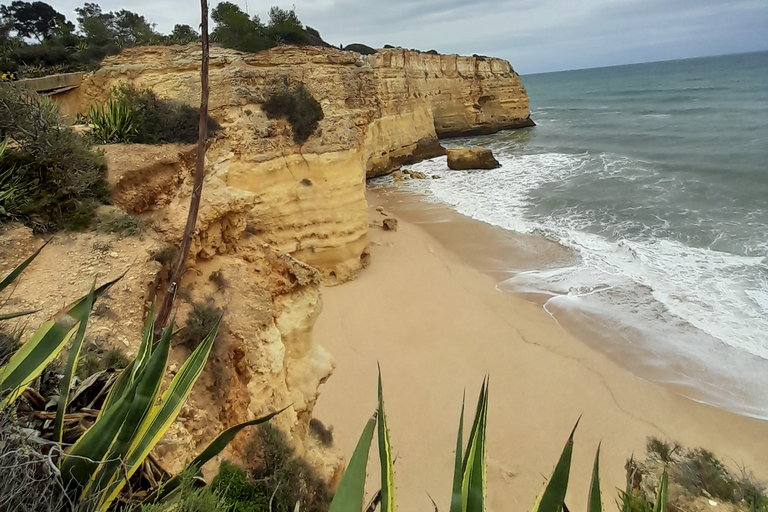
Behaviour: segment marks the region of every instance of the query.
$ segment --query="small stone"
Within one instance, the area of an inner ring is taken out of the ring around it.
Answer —
[[[391,218],[387,218],[382,221],[382,226],[385,231],[397,231],[398,227],[398,223],[397,219]]]
[[[109,256],[113,258],[117,258],[118,257],[118,253],[116,252],[110,252]]]
[[[714,507],[718,505],[717,502],[711,499],[709,500],[708,501],[709,505]]]
[[[382,206],[378,206],[375,208],[377,212],[383,213],[384,211],[384,207]]]
[[[440,179],[440,176],[438,175],[432,175],[431,178],[434,179]]]

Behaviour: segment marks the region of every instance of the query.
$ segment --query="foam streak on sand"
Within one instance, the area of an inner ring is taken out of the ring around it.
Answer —
[[[504,272],[496,265],[513,253],[521,256],[520,268],[530,267],[534,259],[546,256],[561,263],[573,255],[558,246],[477,223],[458,214],[397,195],[386,198],[380,190],[370,197],[372,219],[382,219],[372,207],[400,200],[400,227],[396,233],[372,229],[372,264],[355,282],[324,290],[324,309],[315,328],[315,340],[334,355],[337,365],[334,375],[324,386],[313,416],[333,425],[337,444],[347,454],[351,454],[363,425],[376,405],[376,361],[380,361],[387,395],[388,420],[392,438],[399,506],[405,512],[431,509],[427,493],[436,500],[441,510],[447,509],[456,432],[462,392],[474,395],[487,371],[491,377],[489,417],[488,511],[528,510],[549,473],[576,418],[584,413],[577,433],[568,503],[586,503],[592,458],[599,440],[603,440],[602,465],[606,507],[613,508],[613,489],[625,486],[624,462],[633,453],[642,454],[646,436],[655,435],[712,450],[723,459],[746,465],[761,479],[768,478],[768,424],[688,400],[667,388],[641,379],[570,335],[538,305],[494,287]],[[445,248],[481,246],[485,251],[454,253]],[[369,479],[375,487],[376,474]]]

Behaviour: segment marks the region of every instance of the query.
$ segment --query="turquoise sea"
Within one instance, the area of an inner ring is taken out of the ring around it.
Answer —
[[[502,290],[538,295],[545,309],[567,326],[577,326],[581,338],[628,367],[640,377],[666,383],[687,396],[746,415],[768,419],[768,52],[764,52],[522,76],[536,127],[484,136],[443,141],[446,146],[480,145],[492,148],[503,167],[492,171],[450,172],[441,157],[411,167],[442,179],[409,181],[407,186],[466,215],[512,231],[540,234],[573,249],[579,258],[565,268],[542,261],[541,268],[522,271],[498,285]]]

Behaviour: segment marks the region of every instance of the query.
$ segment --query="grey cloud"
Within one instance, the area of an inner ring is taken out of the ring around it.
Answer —
[[[446,53],[495,55],[508,59],[519,72],[524,73],[736,52],[768,50],[768,3],[763,0],[503,0],[303,0],[297,0],[296,9],[303,22],[319,30],[325,39],[334,44],[359,42],[378,47],[388,44],[425,50],[433,48]],[[199,6],[195,1],[159,0],[154,2],[103,0],[99,4],[106,10],[129,9],[140,13],[157,23],[159,31],[168,32],[177,22],[199,26]],[[265,18],[268,7],[279,0],[257,3],[236,0],[242,7]],[[74,8],[83,3],[75,0],[53,0],[52,4],[74,21]]]

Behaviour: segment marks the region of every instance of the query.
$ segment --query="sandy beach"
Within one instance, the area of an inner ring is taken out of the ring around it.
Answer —
[[[668,388],[641,379],[569,333],[535,303],[496,289],[496,283],[509,272],[508,262],[492,255],[508,253],[519,269],[536,258],[567,259],[570,255],[550,246],[518,238],[507,241],[497,230],[454,214],[429,212],[429,206],[423,205],[423,218],[444,225],[439,232],[419,227],[419,206],[414,206],[395,232],[371,227],[371,264],[353,282],[323,290],[324,307],[315,328],[315,341],[333,353],[337,369],[322,389],[313,415],[334,429],[335,444],[349,458],[364,424],[376,406],[376,362],[381,364],[389,426],[396,460],[395,473],[399,509],[407,512],[432,510],[430,495],[442,512],[448,508],[454,447],[462,394],[466,390],[469,423],[483,375],[491,375],[488,438],[488,511],[528,510],[557,459],[574,422],[583,415],[576,436],[568,504],[573,511],[585,507],[592,462],[597,445],[602,440],[601,471],[604,505],[615,510],[615,489],[625,487],[625,462],[632,453],[643,458],[646,438],[651,435],[710,450],[732,467],[745,466],[763,480],[768,479],[768,423],[737,415],[681,397]],[[380,191],[369,191],[369,212],[372,222],[383,219],[376,206],[387,208],[389,199]],[[377,488],[378,469],[372,464],[369,474],[370,489]]]

